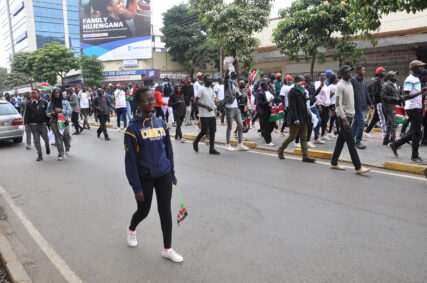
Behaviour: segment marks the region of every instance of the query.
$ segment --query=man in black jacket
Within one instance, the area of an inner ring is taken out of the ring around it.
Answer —
[[[103,90],[99,88],[97,91],[98,95],[94,100],[91,106],[95,109],[96,113],[95,115],[99,118],[100,126],[97,131],[97,137],[99,138],[102,132],[104,135],[105,140],[109,141],[110,139],[107,132],[106,122],[109,116],[109,109],[114,109],[113,103],[109,97],[105,95]]]
[[[402,100],[400,96],[400,92],[396,85],[397,77],[398,72],[389,71],[386,76],[388,77],[388,81],[383,87],[381,91],[381,98],[383,110],[386,118],[386,131],[383,142],[383,145],[387,145],[395,142],[397,125],[396,120],[396,105],[400,104]]]
[[[301,142],[302,157],[302,161],[305,162],[314,163],[316,160],[308,156],[307,139],[307,133],[308,125],[310,122],[310,118],[307,107],[306,101],[306,93],[304,88],[305,84],[304,77],[300,75],[295,77],[295,86],[289,91],[288,96],[288,107],[287,124],[289,125],[290,133],[286,140],[282,144],[277,151],[279,159],[285,159],[284,155],[284,151],[290,143],[294,141],[297,136],[299,135]]]
[[[379,120],[383,128],[383,123],[385,119],[383,113],[382,114],[381,93],[382,87],[384,83],[384,79],[386,70],[382,67],[380,67],[376,69],[375,79],[372,86],[372,92],[373,102],[375,106],[375,113],[371,121],[366,130],[366,133],[370,133],[370,132],[377,123]]]
[[[267,91],[269,94],[269,81],[263,80],[260,84],[261,90],[257,92],[256,96],[257,104],[257,112],[259,116],[260,120],[261,135],[262,135],[265,141],[266,145],[271,146],[275,146],[272,142],[271,133],[274,128],[274,124],[269,121],[271,114],[271,107],[270,105],[275,97],[271,93],[269,98],[267,96]]]
[[[187,78],[184,82],[184,84],[182,88],[182,90],[184,97],[186,107],[186,111],[184,121],[184,125],[186,126],[191,125],[191,112],[192,108],[191,103],[194,98],[194,90],[193,86],[191,82],[191,78]]]
[[[47,108],[47,102],[40,98],[40,92],[36,89],[32,91],[32,99],[27,102],[24,117],[24,122],[26,131],[27,133],[30,129],[33,136],[34,144],[37,150],[38,157],[37,157],[36,161],[40,161],[43,160],[41,147],[40,140],[40,136],[42,137],[45,143],[46,150],[46,154],[49,155],[50,153],[49,140],[48,135],[46,110]]]

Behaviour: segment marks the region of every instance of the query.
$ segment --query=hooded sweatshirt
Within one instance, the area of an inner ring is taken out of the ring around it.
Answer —
[[[169,132],[168,125],[161,119],[154,116],[150,118],[145,119],[140,116],[134,116],[125,132],[124,138],[125,150],[125,166],[127,178],[135,193],[143,192],[143,188],[140,179],[148,178],[152,179],[162,177],[171,172],[172,179],[175,179],[173,152]]]

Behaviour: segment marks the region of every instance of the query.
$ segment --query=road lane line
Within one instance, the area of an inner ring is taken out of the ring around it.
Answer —
[[[83,282],[58,254],[41,234],[23,212],[15,203],[12,198],[10,194],[0,185],[0,193],[17,216],[24,226],[29,234],[48,258],[51,262],[62,275],[66,281],[70,282],[77,283]]]
[[[384,171],[377,170],[372,168],[370,172],[381,174],[394,176],[407,178],[409,179],[422,180],[426,180],[425,178],[402,174]],[[261,152],[253,150],[250,150],[246,152],[248,152],[256,154],[274,157],[278,158],[276,154]],[[286,159],[297,160],[301,161],[301,157],[297,157],[291,156],[286,155]],[[322,164],[320,165],[330,166],[329,162],[320,161],[316,160],[316,164]],[[351,166],[348,166],[344,165],[340,164],[347,169],[355,169]],[[217,147],[224,148],[225,150],[225,146],[219,146]],[[368,167],[370,166],[365,166]]]

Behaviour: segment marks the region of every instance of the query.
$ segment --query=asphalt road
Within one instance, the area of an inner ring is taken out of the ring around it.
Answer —
[[[110,132],[111,142],[96,138],[96,130],[92,129],[73,139],[70,157],[61,162],[56,161],[56,150],[40,164],[35,162],[35,150],[26,151],[24,145],[0,144],[0,184],[10,196],[12,200],[66,265],[84,282],[368,282],[427,282],[427,181],[421,176],[399,174],[379,170],[364,176],[355,175],[351,167],[344,172],[330,170],[325,162],[314,164],[303,164],[298,158],[281,161],[269,153],[255,151],[230,153],[220,148],[221,156],[209,156],[207,146],[201,145],[199,154],[193,153],[191,143],[184,144],[174,143],[176,170],[180,188],[189,211],[189,217],[178,227],[174,220],[173,247],[184,256],[185,262],[177,265],[160,257],[162,242],[160,225],[155,202],[147,219],[138,228],[139,247],[133,249],[128,247],[126,241],[126,229],[136,205],[124,171],[123,133]],[[14,234],[24,246],[19,253],[24,259],[24,265],[35,282],[61,282],[66,281],[31,236],[36,232],[26,229],[4,198],[0,197],[0,205],[6,208]],[[179,208],[178,197],[174,194],[172,203],[174,218]]]

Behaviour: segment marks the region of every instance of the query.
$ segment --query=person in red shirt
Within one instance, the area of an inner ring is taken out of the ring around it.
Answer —
[[[161,116],[164,121],[165,119],[164,113],[161,107],[164,106],[168,106],[168,103],[164,102],[163,102],[162,98],[161,87],[160,85],[155,87],[154,96],[156,100],[155,107],[156,117],[160,117]]]

